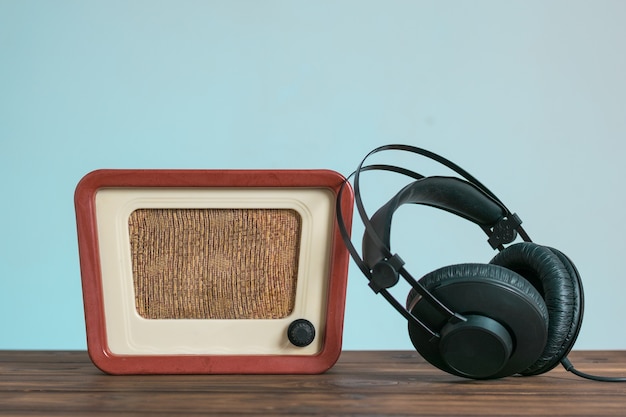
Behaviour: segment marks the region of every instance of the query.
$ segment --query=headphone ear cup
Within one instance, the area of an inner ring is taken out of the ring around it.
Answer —
[[[567,257],[557,250],[531,243],[521,243],[510,246],[495,256],[491,263],[504,267],[521,275],[537,289],[545,301],[549,315],[548,338],[544,351],[538,358],[536,362],[520,373],[524,375],[537,375],[553,369],[570,351],[577,337],[582,322],[583,308],[583,295],[581,281],[575,267]]]
[[[509,333],[512,344],[511,354],[499,369],[494,369],[490,353],[472,341],[472,332],[466,343],[458,343],[455,348],[474,362],[469,371],[459,369],[449,362],[444,351],[446,347],[446,329],[450,324],[447,318],[438,313],[433,306],[422,300],[421,296],[413,291],[409,293],[407,309],[418,319],[440,334],[440,339],[436,342],[420,327],[409,323],[409,334],[412,342],[418,352],[429,362],[440,369],[456,375],[479,379],[498,378],[519,373],[534,363],[544,349],[548,331],[548,315],[546,306],[541,296],[533,286],[516,273],[505,268],[494,265],[482,264],[462,264],[441,268],[426,275],[419,282],[443,303],[456,312],[464,316],[485,318],[503,328]]]

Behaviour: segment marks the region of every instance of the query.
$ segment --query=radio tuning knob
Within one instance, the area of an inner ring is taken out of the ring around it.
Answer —
[[[309,321],[305,319],[297,319],[290,324],[287,331],[287,335],[290,342],[295,346],[300,347],[304,347],[310,345],[313,341],[315,337],[315,328],[313,324]]]

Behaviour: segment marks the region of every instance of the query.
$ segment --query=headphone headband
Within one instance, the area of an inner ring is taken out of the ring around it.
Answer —
[[[336,212],[339,229],[345,244],[358,267],[367,278],[373,291],[380,294],[402,315],[411,323],[423,329],[435,339],[441,336],[422,322],[410,312],[388,292],[387,288],[394,286],[401,275],[419,295],[447,320],[451,323],[467,321],[464,317],[452,311],[425,288],[403,267],[404,263],[398,255],[392,253],[388,243],[380,236],[365,210],[360,192],[360,174],[365,171],[380,170],[398,173],[418,180],[425,179],[423,175],[407,169],[391,165],[364,165],[366,160],[375,153],[392,150],[402,151],[417,154],[433,160],[454,171],[466,180],[465,184],[470,186],[473,194],[477,192],[483,196],[477,198],[484,201],[481,205],[497,205],[500,209],[494,225],[491,221],[482,222],[482,216],[475,216],[476,212],[465,210],[457,211],[459,215],[472,215],[489,237],[489,242],[493,248],[503,249],[503,244],[512,242],[517,236],[516,230],[527,241],[531,240],[521,227],[521,221],[516,215],[511,213],[498,198],[475,178],[459,166],[439,155],[421,148],[408,145],[384,145],[369,152],[358,165],[356,171],[349,175],[339,191],[340,196],[350,177],[354,176],[355,203],[361,219],[365,226],[365,233],[383,259],[372,266],[368,265],[359,255],[351,240],[343,219],[340,205],[337,203]],[[446,210],[447,205],[441,204],[437,206]]]
[[[429,206],[444,210],[466,219],[480,226],[483,230],[493,228],[499,220],[507,216],[506,209],[498,202],[486,194],[473,184],[455,177],[445,177],[433,176],[414,181],[403,188],[374,214],[370,220],[374,232],[379,236],[386,247],[390,247],[390,238],[392,218],[396,210],[404,204],[417,204]],[[386,257],[374,243],[369,233],[363,236],[363,260],[371,267]]]

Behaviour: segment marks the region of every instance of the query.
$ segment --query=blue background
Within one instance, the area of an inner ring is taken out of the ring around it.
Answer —
[[[86,348],[73,201],[74,188],[84,174],[98,168],[327,168],[348,174],[370,149],[389,142],[415,144],[443,154],[474,173],[520,215],[535,241],[559,248],[574,260],[585,280],[586,318],[576,349],[626,349],[623,315],[625,223],[622,213],[626,200],[623,184],[626,124],[626,2],[620,1],[173,1],[68,1],[0,1],[0,349],[82,349]],[[493,255],[480,229],[445,213],[408,206],[397,213],[392,243],[416,277],[451,262],[487,262]],[[344,342],[345,349],[411,348],[402,318],[370,291],[353,263],[350,270]],[[388,199],[402,182],[383,174],[364,177],[365,206],[371,211]],[[448,173],[422,160],[391,153],[376,160],[404,164],[426,174]],[[397,289],[397,298],[405,298],[404,288]]]

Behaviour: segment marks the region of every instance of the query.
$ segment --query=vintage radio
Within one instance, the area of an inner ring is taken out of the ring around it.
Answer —
[[[335,363],[341,351],[345,298],[349,255],[342,242],[335,218],[337,203],[341,207],[349,227],[354,196],[349,185],[340,193],[344,178],[336,172],[325,170],[99,170],[87,174],[77,186],[75,196],[78,238],[89,356],[97,367],[111,374],[182,373],[322,373]]]

